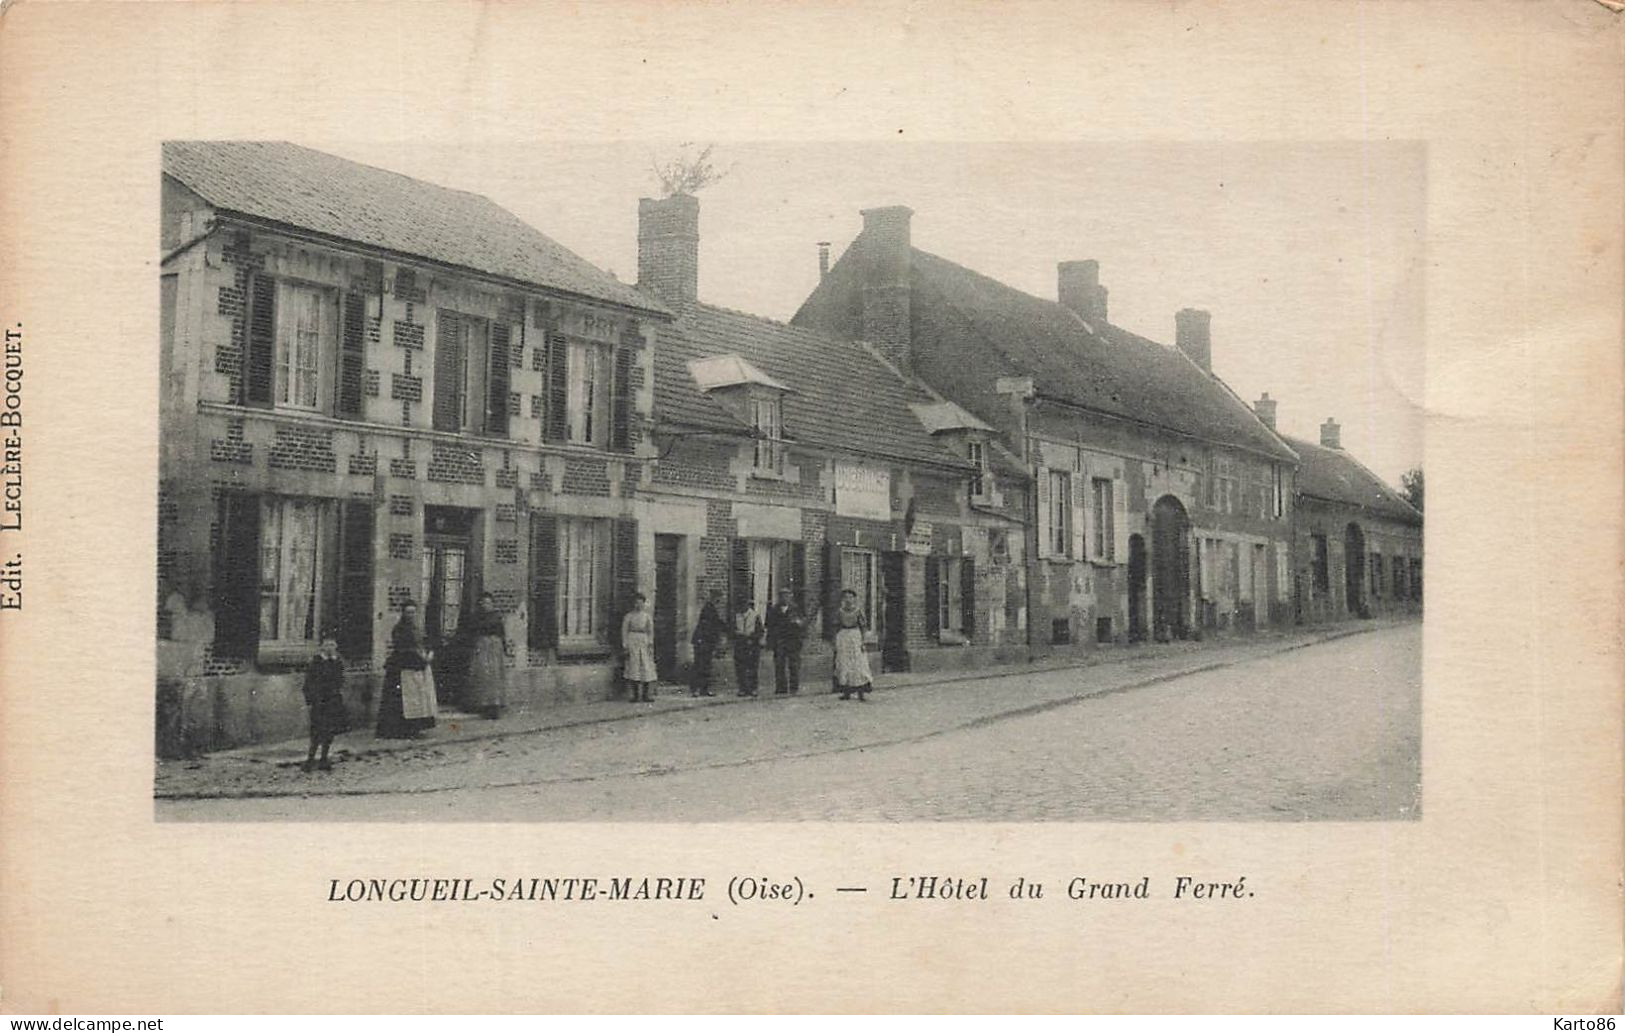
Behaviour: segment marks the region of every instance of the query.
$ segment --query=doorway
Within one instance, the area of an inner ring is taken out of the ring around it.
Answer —
[[[1153,631],[1157,641],[1167,641],[1173,638],[1184,638],[1188,635],[1189,623],[1190,569],[1189,519],[1184,506],[1172,495],[1165,495],[1153,506],[1152,575],[1154,581],[1153,604]]]
[[[677,643],[680,618],[678,614],[681,536],[657,533],[654,537],[655,561],[655,594],[653,606],[654,648],[657,672],[660,679],[669,682],[677,680]]]
[[[881,659],[883,671],[906,671],[909,666],[906,638],[906,553],[889,551],[881,556],[882,574]]]
[[[1131,643],[1145,640],[1145,600],[1147,583],[1147,561],[1144,535],[1132,534],[1129,538],[1128,571],[1128,633]]]
[[[1346,604],[1348,613],[1362,617],[1368,616],[1365,598],[1365,581],[1366,553],[1363,532],[1358,524],[1351,522],[1346,526],[1344,556]]]
[[[422,607],[425,648],[436,651],[435,670],[437,694],[442,702],[455,700],[463,671],[462,658],[455,655],[455,650],[447,649],[479,589],[473,528],[479,511],[444,507],[425,507],[424,512],[424,542],[422,556]]]

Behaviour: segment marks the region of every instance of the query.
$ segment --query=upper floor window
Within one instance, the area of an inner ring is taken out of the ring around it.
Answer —
[[[304,285],[282,282],[278,286],[278,311],[275,353],[275,401],[277,405],[316,410],[320,403],[320,373],[322,356],[330,353],[334,347],[336,318],[333,311],[333,302],[327,291]]]
[[[604,445],[606,395],[604,374],[605,350],[601,345],[580,341],[571,341],[568,346],[566,367],[567,387],[566,403],[568,440],[574,444]]]
[[[1210,500],[1212,507],[1221,513],[1235,513],[1239,497],[1239,484],[1233,461],[1225,456],[1215,459],[1212,497]]]
[[[782,401],[778,398],[758,398],[751,400],[752,425],[755,432],[753,467],[756,472],[778,475],[784,472],[784,459]]]
[[[505,435],[508,430],[509,406],[509,328],[484,319],[447,310],[437,312],[436,354],[434,358],[434,377],[433,426],[439,430]]]
[[[986,473],[987,467],[985,442],[978,440],[970,440],[967,445],[967,457],[975,468],[971,475],[969,484],[971,500],[980,500],[986,498]]]
[[[1061,470],[1050,470],[1048,474],[1049,490],[1049,520],[1047,544],[1049,553],[1056,556],[1065,556],[1071,553],[1073,512],[1072,503],[1071,474]]]

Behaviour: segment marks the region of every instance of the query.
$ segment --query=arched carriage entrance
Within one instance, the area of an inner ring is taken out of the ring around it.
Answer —
[[[1154,636],[1159,641],[1186,637],[1189,627],[1190,568],[1189,518],[1183,505],[1170,494],[1157,500],[1152,511],[1152,531],[1151,558],[1153,585],[1153,607],[1152,620]]]

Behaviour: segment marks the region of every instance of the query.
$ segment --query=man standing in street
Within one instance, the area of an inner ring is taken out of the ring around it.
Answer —
[[[694,653],[691,675],[690,696],[713,696],[710,686],[713,660],[719,643],[727,629],[726,622],[721,618],[717,604],[721,596],[720,591],[712,590],[703,606],[691,637]]]
[[[776,604],[769,610],[766,620],[766,637],[774,659],[775,693],[780,695],[799,693],[801,657],[806,618],[793,601],[792,592],[781,590]]]
[[[753,599],[746,600],[744,607],[736,617],[733,632],[733,644],[738,696],[757,696],[759,662],[764,628],[761,614]]]

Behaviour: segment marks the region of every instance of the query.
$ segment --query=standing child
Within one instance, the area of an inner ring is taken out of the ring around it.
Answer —
[[[323,639],[318,653],[307,666],[302,692],[309,709],[309,752],[302,768],[307,772],[320,768],[323,772],[332,770],[329,753],[334,737],[349,729],[349,717],[343,698],[344,670],[335,638],[329,635]],[[316,758],[320,749],[319,764]]]

